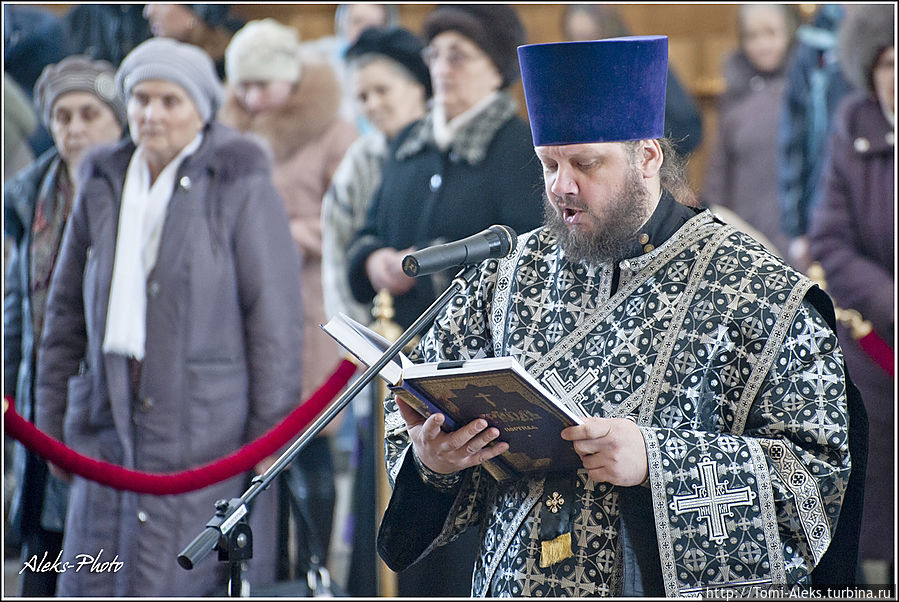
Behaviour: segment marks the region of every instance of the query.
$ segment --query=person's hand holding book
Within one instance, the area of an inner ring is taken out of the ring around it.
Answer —
[[[488,428],[485,420],[478,418],[450,433],[444,432],[441,427],[445,419],[443,414],[435,413],[426,419],[409,405],[397,398],[397,404],[404,419],[417,456],[425,466],[438,473],[449,474],[480,464],[503,453],[508,450],[508,443],[500,442],[494,445],[488,445],[499,436],[499,430],[493,427]]]

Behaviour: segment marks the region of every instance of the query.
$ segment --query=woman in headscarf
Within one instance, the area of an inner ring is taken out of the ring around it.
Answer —
[[[273,186],[269,158],[257,144],[213,120],[223,94],[211,60],[201,49],[169,39],[153,38],[134,49],[120,65],[115,82],[126,99],[130,139],[89,155],[82,166],[79,188],[51,282],[43,336],[38,357],[36,398],[37,426],[82,454],[141,471],[169,473],[195,467],[229,454],[273,427],[300,401],[301,322],[295,317],[300,294],[299,258],[288,229],[283,204]],[[187,494],[158,496],[117,491],[78,476],[72,477],[61,563],[73,563],[60,576],[58,596],[197,596],[223,593],[228,567],[210,557],[189,572],[177,565],[177,554],[204,528],[218,499],[236,497],[246,488],[245,474]],[[266,581],[274,574],[273,526],[261,521],[274,519],[272,495],[257,496],[250,520],[256,538],[250,581]],[[81,553],[116,562],[105,571],[75,570]],[[258,463],[256,473],[271,465],[271,457]]]
[[[94,61],[85,56],[73,55],[45,68],[36,83],[34,97],[41,119],[50,132],[54,145],[8,184],[4,191],[5,235],[13,244],[5,282],[4,323],[4,348],[5,394],[15,399],[18,412],[28,420],[34,420],[34,376],[36,356],[44,321],[48,287],[75,194],[78,169],[86,153],[94,147],[111,144],[121,138],[125,123],[125,105],[114,84],[115,69],[107,61]],[[9,527],[20,538],[23,563],[35,555],[55,559],[61,547],[68,488],[63,481],[48,475],[46,461],[17,444],[14,463],[16,488],[11,501]],[[53,596],[58,573],[27,570],[20,575],[19,594],[25,596]]]

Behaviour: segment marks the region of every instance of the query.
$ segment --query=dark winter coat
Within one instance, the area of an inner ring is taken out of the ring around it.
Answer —
[[[894,129],[888,122],[874,99],[865,93],[855,93],[847,98],[838,111],[821,188],[821,196],[809,230],[810,256],[824,268],[828,291],[838,307],[855,310],[872,323],[875,332],[892,346],[895,330],[895,269],[894,262],[895,220],[894,176],[895,172]],[[865,354],[846,328],[842,327],[838,332],[849,372],[860,390],[870,417],[870,445],[864,519],[860,552],[862,558],[893,559],[894,448],[896,435],[893,431],[895,382]]]
[[[737,52],[728,57],[723,69],[728,87],[719,100],[719,116],[716,143],[707,163],[702,199],[711,206],[722,206],[731,210],[766,237],[781,257],[786,257],[788,240],[782,229],[777,193],[777,154],[776,141],[779,113],[783,100],[785,78],[782,70],[772,73],[763,73],[754,68],[742,52]]]
[[[180,164],[163,228],[158,259],[147,283],[146,351],[137,395],[131,392],[128,360],[122,355],[102,353],[122,188],[134,147],[130,140],[87,158],[50,289],[44,334],[39,351],[36,392],[37,426],[83,454],[137,470],[168,473],[201,465],[227,455],[279,422],[300,401],[301,324],[295,313],[300,302],[299,257],[289,232],[283,203],[273,187],[267,156],[259,146],[225,126],[211,124],[198,151]],[[204,595],[222,593],[226,567],[212,554],[190,572],[180,568],[175,558],[212,517],[216,499],[237,497],[246,489],[245,476],[240,476],[185,495],[153,496],[119,492],[76,476],[72,482],[65,530],[64,561],[78,554],[102,555],[101,562],[117,556],[123,567],[117,572],[66,571],[60,575],[58,595],[104,596]],[[274,542],[273,532],[256,523],[253,569]],[[273,495],[257,496],[251,521],[274,518]]]
[[[4,191],[4,234],[13,246],[6,272],[3,321],[4,329],[4,393],[15,400],[17,412],[27,420],[34,421],[34,378],[36,354],[30,277],[32,234],[35,208],[41,187],[53,164],[61,160],[54,146],[6,184]],[[17,444],[14,459],[14,471],[16,487],[10,503],[9,524],[14,536],[25,536],[28,531],[39,525],[48,530],[62,532],[65,519],[67,488],[65,484],[48,475],[45,461]]]
[[[496,224],[508,225],[521,234],[542,224],[542,172],[534,151],[528,126],[514,114],[512,103],[504,93],[460,132],[447,150],[442,153],[434,142],[431,115],[405,128],[391,144],[380,188],[372,200],[365,226],[357,234],[348,251],[351,291],[360,302],[369,303],[376,293],[365,272],[365,261],[372,252],[385,247],[404,249],[413,245],[420,248],[469,236]],[[439,278],[421,277],[410,291],[395,300],[396,322],[407,327],[444,291],[455,271],[446,271]]]
[[[788,71],[784,103],[779,111],[780,119],[777,138],[778,150],[778,186],[784,232],[791,238],[805,235],[814,205],[823,162],[822,150],[831,131],[833,114],[840,101],[853,88],[842,74],[836,55],[836,34],[844,8],[838,4],[823,4],[816,14],[814,24],[800,26],[797,32],[797,44],[794,62]]]
[[[149,22],[143,15],[144,6],[140,4],[78,4],[71,7],[62,18],[66,33],[66,37],[73,53],[88,55],[92,58],[106,60],[115,66],[119,65],[126,55],[138,45],[152,36]]]

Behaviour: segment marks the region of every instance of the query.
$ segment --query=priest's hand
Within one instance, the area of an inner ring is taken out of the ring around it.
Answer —
[[[591,479],[598,482],[607,482],[614,485],[625,486],[640,485],[648,477],[648,461],[642,433],[636,423],[629,419],[592,417],[585,420],[584,424],[565,428],[561,433],[563,439],[571,441]]]
[[[434,414],[426,419],[407,404],[397,398],[397,404],[406,423],[416,454],[423,464],[437,473],[448,474],[479,464],[508,450],[508,443],[501,442],[489,447],[488,444],[499,436],[499,430],[493,427],[488,428],[485,420],[478,418],[451,433],[442,432],[441,427],[445,419],[442,414]]]
[[[405,256],[414,251],[414,248],[399,250],[392,248],[384,247],[370,254],[365,263],[366,273],[375,291],[388,290],[392,295],[397,296],[404,294],[410,290],[416,283],[415,279],[406,275],[402,269],[402,261]]]

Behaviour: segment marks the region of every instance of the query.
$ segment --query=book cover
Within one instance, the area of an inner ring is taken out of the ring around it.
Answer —
[[[443,413],[447,419],[442,427],[446,431],[452,431],[480,416],[501,432],[498,440],[510,443],[508,451],[484,463],[485,468],[498,480],[533,472],[577,469],[583,465],[571,442],[561,439],[560,432],[566,427],[582,423],[582,418],[559,401],[525,370],[514,357],[500,357],[415,364],[401,353],[379,373],[398,397],[426,417],[436,412]],[[342,313],[321,327],[339,343],[366,365],[373,365],[390,345],[387,340]]]
[[[513,357],[501,357],[470,360],[463,362],[443,362],[414,365],[404,372],[402,389],[415,391],[454,422],[449,431],[480,417],[501,431],[498,440],[509,443],[509,450],[498,457],[506,471],[516,474],[554,470],[578,469],[582,464],[571,443],[562,439],[560,433],[564,428],[582,423],[582,419],[560,403],[523,369]],[[441,364],[461,364],[441,369]],[[434,411],[429,406],[427,415]]]

